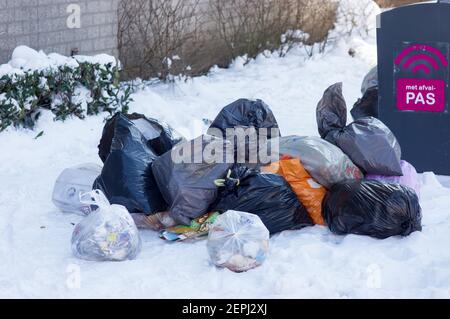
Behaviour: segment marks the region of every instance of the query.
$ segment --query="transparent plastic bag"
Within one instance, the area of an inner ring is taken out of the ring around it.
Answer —
[[[79,200],[87,205],[97,206],[99,208],[94,211],[75,227],[72,237],[72,251],[75,256],[82,259],[93,261],[123,261],[129,259],[135,259],[141,248],[141,240],[136,226],[130,214],[124,206],[110,204],[104,194],[100,190],[96,190],[89,193],[82,194]]]
[[[92,186],[95,180],[101,172],[102,167],[96,164],[87,163],[89,164],[84,164],[64,170],[56,180],[53,192],[52,199],[53,203],[62,211],[68,213],[72,213],[82,215],[84,216],[90,213],[90,206],[80,202],[80,194],[92,191]]]
[[[269,232],[259,217],[255,215],[247,213],[235,211],[229,211],[218,217],[209,232],[207,246],[209,254],[213,263],[219,267],[223,267],[235,272],[244,272],[259,266],[264,262],[267,256],[269,248]]]

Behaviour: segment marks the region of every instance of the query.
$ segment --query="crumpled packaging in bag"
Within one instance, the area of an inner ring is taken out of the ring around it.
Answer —
[[[96,190],[89,193],[82,194],[81,201],[89,205],[99,207],[77,225],[74,230],[71,241],[73,254],[78,258],[93,261],[121,261],[135,259],[140,251],[141,247],[141,240],[136,226],[130,214],[124,206],[110,204],[104,195],[100,190]]]
[[[287,230],[299,229],[314,225],[307,211],[289,185],[283,177],[276,174],[263,174],[256,170],[248,168],[242,165],[235,165],[230,171],[225,179],[216,182],[220,189],[217,201],[212,206],[212,211],[225,212],[229,210],[243,211],[259,216],[271,234],[275,234]]]
[[[116,120],[114,137],[111,148],[111,152],[106,161],[101,174],[96,180],[92,189],[100,189],[106,196],[111,203],[125,206],[131,214],[152,214],[167,211],[167,204],[164,200],[158,188],[151,169],[151,164],[157,157],[152,148],[148,147],[147,140],[135,124],[122,114],[119,114]]]
[[[180,134],[167,124],[158,120],[146,117],[145,115],[137,113],[129,114],[123,114],[119,112],[106,122],[98,148],[99,150],[99,156],[104,163],[107,159],[111,151],[111,147],[114,138],[118,117],[125,117],[134,124],[144,137],[147,145],[158,156],[163,154],[170,150],[177,144],[186,140]]]
[[[234,153],[230,143],[222,139],[206,135],[204,135],[192,141],[175,146],[173,150],[156,159],[153,163],[152,170],[160,190],[163,196],[169,205],[170,214],[173,219],[180,224],[189,225],[193,219],[197,218],[209,212],[207,208],[216,200],[217,194],[217,187],[214,182],[218,179],[223,178],[228,170],[233,164],[233,159]]]
[[[316,181],[327,189],[331,187],[336,183],[350,179],[362,179],[364,176],[360,169],[356,166],[344,152],[336,146],[319,137],[286,136],[279,138],[278,144],[280,148],[276,157],[280,158],[284,156],[288,156],[296,158],[300,158],[302,164],[306,170]]]
[[[419,198],[421,194],[421,183],[417,172],[414,166],[409,163],[405,161],[401,161],[402,173],[403,171],[403,176],[390,176],[374,175],[370,175],[366,176],[366,180],[376,180],[387,183],[397,183],[409,187],[415,191]]]
[[[324,187],[316,182],[305,169],[298,158],[285,158],[280,161],[262,168],[262,172],[267,173],[271,173],[281,175],[287,181],[298,198],[305,207],[314,223],[320,225],[326,225],[322,216],[322,203],[327,191]]]
[[[266,260],[269,249],[269,232],[259,217],[255,215],[247,213],[235,211],[229,211],[217,217],[215,223],[211,226],[208,237],[207,246],[208,252],[211,259],[214,264],[219,267],[226,268],[234,272],[244,272],[260,266]]]
[[[373,180],[364,180],[362,181],[348,181],[339,183],[333,186],[328,192],[324,200],[323,209],[323,215],[327,224],[332,232],[341,235],[351,234],[371,236],[376,238],[383,239],[393,236],[407,236],[416,231],[422,231],[421,221],[422,219],[421,209],[417,195],[411,188],[396,184],[388,184]]]
[[[342,83],[337,83],[326,90],[322,99],[319,103],[317,109],[317,121],[320,136],[330,142],[336,145],[347,154],[354,163],[366,174],[371,174],[397,176],[402,175],[400,160],[401,160],[401,148],[396,138],[389,128],[376,118],[370,117],[362,118],[346,126],[347,118],[347,107],[342,92]]]

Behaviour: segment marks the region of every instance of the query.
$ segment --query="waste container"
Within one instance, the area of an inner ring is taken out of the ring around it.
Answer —
[[[384,12],[378,16],[377,27],[379,94],[379,117],[395,134],[402,147],[403,159],[413,164],[419,172],[430,171],[440,174],[450,175],[450,118],[449,95],[450,27],[450,0],[415,4],[401,7]]]

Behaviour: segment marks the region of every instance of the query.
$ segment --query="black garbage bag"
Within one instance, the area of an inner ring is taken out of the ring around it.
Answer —
[[[346,127],[347,117],[347,110],[345,101],[342,92],[342,83],[337,83],[326,90],[322,99],[319,103],[317,109],[317,121],[320,136],[338,147],[347,154],[354,163],[366,174],[371,174],[391,176],[402,176],[401,161],[401,149],[399,144],[393,133],[378,119],[371,117],[360,118]]]
[[[105,162],[110,153],[112,141],[114,137],[117,120],[120,116],[124,116],[134,123],[135,125],[145,138],[147,141],[147,145],[152,148],[152,149],[157,156],[161,155],[172,149],[175,145],[185,140],[179,133],[166,124],[157,120],[149,118],[141,114],[135,113],[127,115],[117,113],[105,124],[99,146],[99,155],[102,161]]]
[[[222,139],[210,136],[204,135],[192,141],[177,145],[170,151],[158,158],[153,162],[152,169],[157,183],[163,196],[169,205],[170,214],[173,219],[182,224],[189,225],[192,219],[198,218],[208,212],[209,206],[216,200],[217,194],[217,188],[215,184],[215,180],[222,178],[226,175],[227,170],[233,165],[233,150],[230,143]]]
[[[407,236],[413,232],[422,230],[421,221],[422,216],[418,198],[415,192],[410,188],[397,184],[387,184],[376,181],[361,181],[353,180],[335,184],[329,191],[326,196],[323,203],[323,215],[325,220],[332,232],[340,235],[349,234],[365,235],[381,239],[383,239],[393,236]]]
[[[297,197],[289,185],[282,176],[273,174],[262,174],[256,170],[248,168],[242,165],[236,165],[230,171],[226,179],[219,181],[220,189],[217,202],[212,206],[214,211],[224,212],[231,210],[246,212],[259,216],[272,235],[285,230],[298,229],[308,226],[312,226],[313,223],[305,207],[299,202]]]
[[[101,189],[111,203],[125,206],[130,213],[153,214],[167,210],[167,205],[162,196],[154,179],[151,169],[151,163],[155,160],[157,156],[147,144],[147,140],[136,126],[128,119],[124,115],[120,114],[115,117],[115,124],[114,137],[112,141],[110,154],[105,163],[101,174],[94,183],[93,189]]]
[[[264,137],[268,140],[280,136],[279,126],[275,117],[269,106],[261,100],[256,100],[240,99],[223,108],[222,110],[210,126],[208,130],[208,134],[232,141],[235,147],[235,162],[240,163],[255,164],[257,166],[270,163],[270,160],[264,161],[259,155],[259,139]],[[227,129],[236,129],[237,127],[243,130],[233,132],[242,136],[227,136]],[[248,136],[245,136],[244,130],[247,130]],[[263,133],[261,129],[267,129]],[[249,136],[253,136],[253,141]],[[263,142],[264,147],[267,144]]]
[[[367,90],[362,98],[357,101],[351,110],[351,114],[354,120],[357,120],[366,117],[373,117],[378,118],[379,115],[378,110],[378,87],[372,87]]]

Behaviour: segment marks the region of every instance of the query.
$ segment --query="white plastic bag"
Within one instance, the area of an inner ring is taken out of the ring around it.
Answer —
[[[129,259],[134,259],[140,251],[141,245],[141,240],[136,226],[131,216],[125,207],[118,205],[110,205],[104,194],[98,190],[91,191],[93,192],[83,194],[79,197],[81,202],[88,205],[94,205],[99,208],[94,211],[75,227],[72,237],[72,250],[75,256],[82,259],[94,261],[121,261]]]
[[[235,272],[244,272],[259,266],[265,261],[269,248],[269,239],[270,235],[268,230],[261,220],[257,215],[241,212],[233,211],[229,211],[218,217],[216,221],[212,226],[209,233],[207,245],[209,254],[213,263],[219,267],[224,267]]]
[[[80,201],[80,194],[92,191],[92,186],[95,180],[101,174],[102,167],[96,164],[91,164],[89,163],[66,169],[61,173],[56,182],[54,188],[52,198],[53,203],[62,211],[68,213],[73,213],[85,216],[90,213],[90,209],[89,205],[82,204]]]

